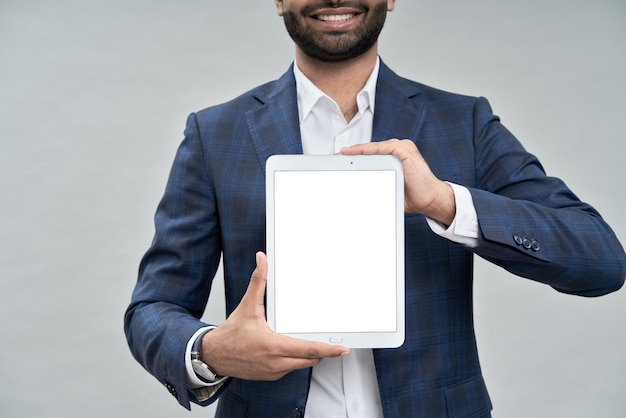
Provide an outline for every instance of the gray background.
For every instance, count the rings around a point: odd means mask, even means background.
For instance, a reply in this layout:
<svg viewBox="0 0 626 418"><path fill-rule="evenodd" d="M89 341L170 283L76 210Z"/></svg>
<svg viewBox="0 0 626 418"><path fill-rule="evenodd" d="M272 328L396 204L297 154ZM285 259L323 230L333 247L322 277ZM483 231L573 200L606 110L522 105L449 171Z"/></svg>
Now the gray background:
<svg viewBox="0 0 626 418"><path fill-rule="evenodd" d="M271 0L123 0L0 0L0 247L0 416L5 417L158 417L190 416L130 356L122 331L122 316L134 284L138 262L153 236L152 216L161 195L188 113L228 99L256 85L279 76L289 66L294 50ZM384 30L379 53L399 74L451 91L488 97L503 121L544 164L548 173L563 177L581 198L595 205L626 242L624 143L623 122L626 116L626 6L622 0L475 0L399 0ZM594 300L562 295L545 286L514 277L479 260L476 269L476 326L483 367L497 418L534 417L622 417L626 408L626 359L626 291ZM223 318L220 286L207 313L217 323ZM213 409L195 408L191 415L210 417Z"/></svg>

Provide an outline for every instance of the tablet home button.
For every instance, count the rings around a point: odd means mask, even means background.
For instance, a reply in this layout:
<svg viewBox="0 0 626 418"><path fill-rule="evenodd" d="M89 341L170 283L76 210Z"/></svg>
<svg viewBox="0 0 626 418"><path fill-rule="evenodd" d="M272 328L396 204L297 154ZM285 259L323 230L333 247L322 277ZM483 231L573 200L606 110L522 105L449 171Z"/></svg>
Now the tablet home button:
<svg viewBox="0 0 626 418"><path fill-rule="evenodd" d="M342 337L330 337L329 341L332 343L336 344L344 342Z"/></svg>

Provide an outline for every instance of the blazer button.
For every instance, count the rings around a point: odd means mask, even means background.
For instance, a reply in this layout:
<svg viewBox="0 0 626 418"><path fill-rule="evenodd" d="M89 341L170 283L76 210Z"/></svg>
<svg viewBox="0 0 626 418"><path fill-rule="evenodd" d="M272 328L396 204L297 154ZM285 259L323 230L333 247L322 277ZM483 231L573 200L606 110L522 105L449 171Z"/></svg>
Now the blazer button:
<svg viewBox="0 0 626 418"><path fill-rule="evenodd" d="M522 238L523 242L522 244L524 248L529 249L531 248L532 244L531 245L531 240L526 237L524 237Z"/></svg>
<svg viewBox="0 0 626 418"><path fill-rule="evenodd" d="M300 410L299 408L295 408L292 412L292 418L303 418L303 414Z"/></svg>
<svg viewBox="0 0 626 418"><path fill-rule="evenodd" d="M522 237L516 234L514 234L513 237L514 240L517 245L521 245L523 244L523 240Z"/></svg>
<svg viewBox="0 0 626 418"><path fill-rule="evenodd" d="M173 396L177 398L177 392L176 390L171 384L167 383L165 385L168 390Z"/></svg>
<svg viewBox="0 0 626 418"><path fill-rule="evenodd" d="M532 239L531 242L531 248L535 251L539 251L540 247L540 246L539 242L535 239Z"/></svg>

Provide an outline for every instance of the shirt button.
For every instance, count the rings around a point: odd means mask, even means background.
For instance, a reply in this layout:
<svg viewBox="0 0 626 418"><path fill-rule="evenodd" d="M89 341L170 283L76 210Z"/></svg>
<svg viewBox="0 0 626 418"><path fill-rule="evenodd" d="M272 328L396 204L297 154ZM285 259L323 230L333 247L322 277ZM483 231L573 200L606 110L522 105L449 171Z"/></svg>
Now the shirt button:
<svg viewBox="0 0 626 418"><path fill-rule="evenodd" d="M299 408L295 408L292 412L292 418L303 418L303 414L300 410Z"/></svg>
<svg viewBox="0 0 626 418"><path fill-rule="evenodd" d="M352 408L355 412L356 411L359 409L359 404L357 400L354 400L352 403Z"/></svg>

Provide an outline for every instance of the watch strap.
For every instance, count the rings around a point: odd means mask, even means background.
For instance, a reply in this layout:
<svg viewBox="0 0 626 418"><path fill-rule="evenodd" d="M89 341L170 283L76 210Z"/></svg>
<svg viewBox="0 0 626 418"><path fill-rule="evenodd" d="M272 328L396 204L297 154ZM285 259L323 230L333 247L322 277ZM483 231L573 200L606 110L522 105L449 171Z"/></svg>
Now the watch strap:
<svg viewBox="0 0 626 418"><path fill-rule="evenodd" d="M220 376L212 370L210 366L201 358L202 348L202 340L205 334L211 331L211 328L199 334L193 343L191 350L191 360L193 371L199 379L206 383L211 384L218 382L224 376Z"/></svg>

